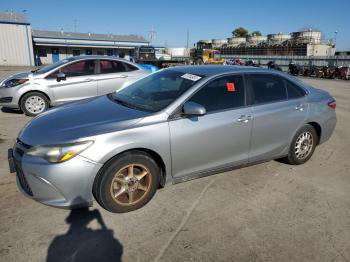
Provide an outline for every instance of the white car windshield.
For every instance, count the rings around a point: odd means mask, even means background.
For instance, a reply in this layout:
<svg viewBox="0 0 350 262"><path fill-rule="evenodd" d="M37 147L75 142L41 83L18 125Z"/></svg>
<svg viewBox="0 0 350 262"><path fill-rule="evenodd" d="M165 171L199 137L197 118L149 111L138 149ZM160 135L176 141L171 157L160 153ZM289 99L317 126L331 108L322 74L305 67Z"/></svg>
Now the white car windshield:
<svg viewBox="0 0 350 262"><path fill-rule="evenodd" d="M202 80L204 76L190 74L173 70L164 70L150 75L111 95L111 98L115 101L125 106L145 111L154 112L160 111L169 105L195 84Z"/></svg>
<svg viewBox="0 0 350 262"><path fill-rule="evenodd" d="M48 72L66 63L70 61L71 60L65 59L63 60L61 60L57 62L43 67L36 71L33 72L36 74L43 74Z"/></svg>

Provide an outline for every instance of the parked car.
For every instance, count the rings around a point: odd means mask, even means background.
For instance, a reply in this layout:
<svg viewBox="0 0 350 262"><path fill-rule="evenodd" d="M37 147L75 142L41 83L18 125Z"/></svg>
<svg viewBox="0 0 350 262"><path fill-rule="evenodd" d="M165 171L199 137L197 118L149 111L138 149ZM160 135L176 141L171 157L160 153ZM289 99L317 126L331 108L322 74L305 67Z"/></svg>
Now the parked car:
<svg viewBox="0 0 350 262"><path fill-rule="evenodd" d="M16 74L0 82L0 106L14 108L20 108L26 115L35 116L43 112L48 108L59 104L85 98L102 95L113 92L141 78L150 73L134 63L121 59L102 56L74 56L31 72Z"/></svg>
<svg viewBox="0 0 350 262"><path fill-rule="evenodd" d="M140 64L140 63L137 65L146 71L155 72L159 70L159 67L155 66L156 65L146 64Z"/></svg>
<svg viewBox="0 0 350 262"><path fill-rule="evenodd" d="M329 139L336 125L335 99L326 92L311 87L290 75L274 70L236 66L208 66L175 67L158 71L112 94L80 101L51 109L29 122L20 133L14 148L9 150L9 161L12 172L17 171L18 187L26 196L50 206L69 208L91 204L94 197L101 206L112 212L126 212L142 207L151 199L159 187L213 174L239 166L280 158L290 164L303 164L311 158L316 146Z"/></svg>

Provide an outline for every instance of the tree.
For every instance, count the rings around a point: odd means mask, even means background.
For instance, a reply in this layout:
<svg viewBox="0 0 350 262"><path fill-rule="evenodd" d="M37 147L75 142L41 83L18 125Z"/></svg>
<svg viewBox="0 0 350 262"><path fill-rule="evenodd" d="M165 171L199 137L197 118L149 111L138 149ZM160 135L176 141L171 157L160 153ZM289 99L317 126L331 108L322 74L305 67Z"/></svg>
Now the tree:
<svg viewBox="0 0 350 262"><path fill-rule="evenodd" d="M239 27L235 29L232 32L232 36L235 37L244 37L248 36L249 32L248 34L248 30L246 30L246 29L242 27Z"/></svg>
<svg viewBox="0 0 350 262"><path fill-rule="evenodd" d="M250 34L253 36L262 36L262 33L259 31L254 31Z"/></svg>

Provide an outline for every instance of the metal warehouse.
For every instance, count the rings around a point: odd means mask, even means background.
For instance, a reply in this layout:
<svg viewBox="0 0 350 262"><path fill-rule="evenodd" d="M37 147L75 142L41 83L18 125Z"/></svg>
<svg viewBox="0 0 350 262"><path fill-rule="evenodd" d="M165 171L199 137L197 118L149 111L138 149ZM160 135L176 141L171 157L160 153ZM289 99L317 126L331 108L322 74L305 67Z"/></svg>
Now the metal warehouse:
<svg viewBox="0 0 350 262"><path fill-rule="evenodd" d="M13 13L0 13L0 65L23 66L30 66L44 64L49 64L65 58L69 56L88 55L104 55L115 56L128 59L134 55L135 48L150 44L142 36L134 35L122 35L104 34L84 33L57 31L33 30L23 14Z"/></svg>

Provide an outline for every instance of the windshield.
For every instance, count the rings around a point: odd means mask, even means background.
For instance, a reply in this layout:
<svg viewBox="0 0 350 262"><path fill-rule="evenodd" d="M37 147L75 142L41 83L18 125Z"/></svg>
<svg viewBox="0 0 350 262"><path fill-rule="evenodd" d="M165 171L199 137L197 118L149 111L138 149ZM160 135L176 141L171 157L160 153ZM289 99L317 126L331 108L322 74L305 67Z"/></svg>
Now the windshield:
<svg viewBox="0 0 350 262"><path fill-rule="evenodd" d="M151 112L156 112L163 109L169 105L191 87L202 79L202 76L198 75L188 74L182 72L178 72L174 70L164 70L150 75L111 95L112 99L128 107Z"/></svg>
<svg viewBox="0 0 350 262"><path fill-rule="evenodd" d="M36 74L43 74L48 72L55 68L60 66L70 61L68 59L64 59L64 60L59 61L55 63L45 66L34 72Z"/></svg>

